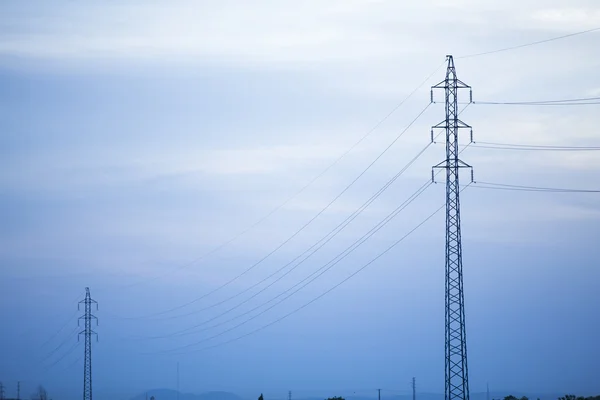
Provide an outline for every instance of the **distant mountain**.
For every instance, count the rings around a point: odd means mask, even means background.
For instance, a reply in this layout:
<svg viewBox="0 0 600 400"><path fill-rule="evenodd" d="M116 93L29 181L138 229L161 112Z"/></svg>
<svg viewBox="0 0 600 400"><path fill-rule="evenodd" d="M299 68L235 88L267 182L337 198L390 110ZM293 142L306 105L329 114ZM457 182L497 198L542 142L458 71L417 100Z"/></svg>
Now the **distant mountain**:
<svg viewBox="0 0 600 400"><path fill-rule="evenodd" d="M218 391L208 392L200 394L183 393L179 393L179 400L243 400L242 398L233 393ZM146 400L146 395L149 400L153 396L157 400L178 400L177 391L169 389L153 389L131 398L131 400Z"/></svg>

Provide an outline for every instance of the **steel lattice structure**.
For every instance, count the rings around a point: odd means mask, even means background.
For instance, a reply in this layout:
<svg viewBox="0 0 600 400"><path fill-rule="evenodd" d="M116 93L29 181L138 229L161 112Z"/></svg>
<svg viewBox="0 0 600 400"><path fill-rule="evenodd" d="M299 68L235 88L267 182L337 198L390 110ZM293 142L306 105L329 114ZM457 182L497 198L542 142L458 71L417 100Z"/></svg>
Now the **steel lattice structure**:
<svg viewBox="0 0 600 400"><path fill-rule="evenodd" d="M457 78L453 57L447 56L448 64L445 80L432 87L432 102L433 100L433 89L445 89L445 107L446 119L431 128L445 129L446 149L446 159L433 168L444 168L446 172L446 232L445 277L445 400L469 400L469 393L464 303L461 234L459 170L462 168L471 168L471 181L473 176L471 166L459 160L459 132L461 128L472 128L459 119L458 104L458 90L470 87Z"/></svg>
<svg viewBox="0 0 600 400"><path fill-rule="evenodd" d="M89 288L86 287L86 294L85 299L79 302L79 304L84 304L84 315L79 318L84 320L84 329L79 334L79 336L83 334L85 339L84 360L84 377L83 400L92 400L92 362L91 358L92 354L91 336L95 334L97 339L97 333L92 330L92 320L96 320L96 325L98 322L96 316L92 315L92 304L95 304L98 310L98 305L96 301L91 298Z"/></svg>

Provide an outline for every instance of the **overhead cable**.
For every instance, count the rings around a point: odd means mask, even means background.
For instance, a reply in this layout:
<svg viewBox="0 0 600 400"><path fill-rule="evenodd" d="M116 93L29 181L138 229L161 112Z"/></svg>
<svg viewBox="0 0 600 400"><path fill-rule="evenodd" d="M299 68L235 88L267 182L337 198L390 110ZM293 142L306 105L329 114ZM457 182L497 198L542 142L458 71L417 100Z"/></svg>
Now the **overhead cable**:
<svg viewBox="0 0 600 400"><path fill-rule="evenodd" d="M237 293L218 302L202 308L183 314L161 318L162 320L180 318L196 314L223 304L244 294L272 278L305 255L308 255L274 280L248 298L247 298L237 305L225 311L221 315L225 314L241 306L257 296L291 273L335 237L365 210L391 186L416 160L420 158L432 143L429 143L420 151L397 173L391 178L376 192L357 209L319 240L293 259L263 279L250 286L242 291ZM201 325L211 321L216 318L211 319L203 322ZM165 336L153 337L156 338L161 338Z"/></svg>
<svg viewBox="0 0 600 400"><path fill-rule="evenodd" d="M489 189L522 191L537 192L567 193L600 193L600 190L588 189L573 189L567 188L547 187L533 186L517 185L498 183L480 181L476 181L473 187Z"/></svg>
<svg viewBox="0 0 600 400"><path fill-rule="evenodd" d="M433 183L429 180L423 185L404 202L391 213L378 223L368 232L349 246L343 251L337 255L327 263L300 282L289 289L295 288L295 290L276 303L247 319L234 326L202 340L174 349L158 352L161 353L170 353L189 348L213 339L240 327L245 324L270 310L302 289L339 263L382 228L410 204L424 192Z"/></svg>
<svg viewBox="0 0 600 400"><path fill-rule="evenodd" d="M132 319L149 318L166 314L184 308L197 302L213 294L229 285L252 270L284 246L300 233L326 211L366 173L405 133L425 112L432 103L428 103L418 114L392 141L384 150L380 152L378 156L370 163L338 194L326 205L317 213L291 235L259 260L240 273L214 289L201 296L197 297L190 301L160 312L150 314L141 317L125 318L123 319Z"/></svg>
<svg viewBox="0 0 600 400"><path fill-rule="evenodd" d="M536 45L550 42L593 32L600 30L600 26L595 28L589 29L569 34L559 36L542 40L536 41L514 46L502 48L490 51L460 56L454 58L460 59L477 57L491 54L513 50L517 49Z"/></svg>
<svg viewBox="0 0 600 400"><path fill-rule="evenodd" d="M392 115L421 88L424 84L428 82L435 73L443 66L445 62L443 62L430 74L412 91L402 100L386 115L380 120L357 141L323 170L290 197L258 220L245 229L201 256L187 263L152 278L124 286L124 288L127 288L158 279L167 275L190 267L222 249L253 229L259 225L294 199L312 185L332 168L368 137Z"/></svg>
<svg viewBox="0 0 600 400"><path fill-rule="evenodd" d="M429 180L423 185L406 200L382 220L378 222L375 226L327 263L303 279L275 297L249 310L242 314L225 321L201 330L193 330L219 318L249 301L252 297L232 308L212 318L195 325L171 334L156 336L152 338L163 338L175 336L179 336L196 333L217 327L246 315L268 304L295 289L295 291L279 301L273 306L247 320L245 323L253 319L274 307L302 289L339 263L343 259L366 241L401 212L426 190L432 182ZM308 259L312 253L297 264L294 268Z"/></svg>
<svg viewBox="0 0 600 400"><path fill-rule="evenodd" d="M368 267L403 241L428 221L436 214L446 206L443 204L403 236L372 259L350 275L318 296L305 303L299 307L287 313L275 320L265 325L263 325L243 335L209 346L194 350L189 350L182 354L188 354L203 351L231 343L249 336L265 329L279 322L309 306L348 281L349 280ZM466 187L463 187L460 192L465 191ZM183 348L174 349L175 352L180 350ZM172 353L176 355L180 353Z"/></svg>

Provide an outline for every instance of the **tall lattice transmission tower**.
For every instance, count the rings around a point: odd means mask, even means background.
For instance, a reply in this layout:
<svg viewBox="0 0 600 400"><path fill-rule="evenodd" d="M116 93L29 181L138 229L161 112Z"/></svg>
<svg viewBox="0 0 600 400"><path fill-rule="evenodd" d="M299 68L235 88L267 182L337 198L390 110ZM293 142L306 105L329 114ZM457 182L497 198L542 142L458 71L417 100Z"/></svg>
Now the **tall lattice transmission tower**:
<svg viewBox="0 0 600 400"><path fill-rule="evenodd" d="M96 332L92 330L92 320L96 320L96 325L98 324L98 320L92 313L92 304L96 304L96 309L98 309L98 305L96 301L91 299L89 287L86 287L86 292L85 299L79 302L79 304L84 304L84 315L79 318L79 320L84 320L84 329L79 334L79 336L83 334L85 339L84 360L84 377L83 400L92 400L92 362L91 358L92 352L92 341L91 339L92 335L96 335L96 339L98 338Z"/></svg>
<svg viewBox="0 0 600 400"><path fill-rule="evenodd" d="M471 168L471 182L473 178L473 168L459 159L459 131L464 128L472 128L459 119L458 102L458 95L459 89L472 89L457 78L453 57L450 54L447 58L448 65L445 79L433 87L431 96L433 102L433 89L445 89L445 109L446 117L444 121L432 127L432 129L445 129L446 159L433 168L443 168L446 172L446 231L445 266L445 400L469 400L466 335L465 323L461 235L460 198L459 172L461 168ZM470 103L472 100L472 92L470 92Z"/></svg>

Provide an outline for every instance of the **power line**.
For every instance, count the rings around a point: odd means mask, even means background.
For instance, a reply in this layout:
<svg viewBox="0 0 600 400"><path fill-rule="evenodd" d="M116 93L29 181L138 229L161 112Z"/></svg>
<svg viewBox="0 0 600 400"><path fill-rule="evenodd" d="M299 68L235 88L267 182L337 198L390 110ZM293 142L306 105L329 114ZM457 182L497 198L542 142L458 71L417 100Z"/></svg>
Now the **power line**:
<svg viewBox="0 0 600 400"><path fill-rule="evenodd" d="M600 104L600 97L583 97L579 98L559 99L549 100L527 101L474 101L471 103L478 105L521 105L544 106L572 106L591 105L595 105Z"/></svg>
<svg viewBox="0 0 600 400"><path fill-rule="evenodd" d="M63 325L53 334L43 343L40 345L40 349L44 347L49 343L71 322L75 319L75 317L78 313L76 310Z"/></svg>
<svg viewBox="0 0 600 400"><path fill-rule="evenodd" d="M479 105L514 105L537 106L575 106L592 105L596 105L600 104L600 101L580 102L489 102L479 101L472 103Z"/></svg>
<svg viewBox="0 0 600 400"><path fill-rule="evenodd" d="M167 310L140 317L126 318L127 319L132 319L147 318L167 314L183 308L195 303L211 295L229 285L252 270L288 243L313 222L328 209L366 173L404 134L425 112L432 103L428 103L418 114L392 141L369 165L365 168L338 194L316 214L290 236L259 260L242 272L209 292L192 300Z"/></svg>
<svg viewBox="0 0 600 400"><path fill-rule="evenodd" d="M600 147L592 146L554 146L532 145L503 144L487 142L472 142L466 145L460 145L464 149L468 147L488 149L503 150L528 151L596 151L600 150ZM434 142L437 144L445 144L445 142ZM488 144L482 144L484 143L490 143Z"/></svg>
<svg viewBox="0 0 600 400"><path fill-rule="evenodd" d="M517 191L530 192L553 193L582 193L578 190L565 190L561 189L557 190L546 190L530 189L518 188L496 187L490 186L474 185L473 188L491 190ZM596 193L595 191L592 193Z"/></svg>
<svg viewBox="0 0 600 400"><path fill-rule="evenodd" d="M264 279L241 292L214 305L218 305L241 295L269 279L285 268L312 249L324 240L326 241L319 246L306 257L285 273L265 287L240 303L218 315L210 319L188 328L169 334L150 337L146 337L146 339L157 339L194 333L190 331L216 319L238 308L260 294L280 280L291 272L321 248L335 236L359 214L367 207L384 191L423 154L428 147L431 143L424 148L398 173L392 178L377 192L358 209L354 212L320 240L291 261ZM181 317L197 313L198 312L213 307L213 305L194 312L175 317ZM276 299L287 292L287 291L264 303L263 306ZM222 325L224 323L220 323L199 331L202 331ZM460 115L468 106L467 104L458 114ZM239 318L239 316L231 319L226 322ZM336 232L339 227L342 228ZM292 286L288 291L294 288ZM242 316L248 313L246 311Z"/></svg>
<svg viewBox="0 0 600 400"><path fill-rule="evenodd" d="M378 198L417 160L418 160L431 144L430 142L420 151L397 173L391 178L376 192L359 207L329 232L312 245L307 249L290 261L260 281L250 286L242 291L219 302L195 311L186 314L170 317L164 319L171 319L189 316L225 303L249 291L270 279L308 253L310 254L272 282L239 304L223 312L222 315L231 311L246 303L282 279L298 267L340 233L344 229ZM200 326L215 319L213 318L194 327ZM165 336L156 336L152 338L162 338Z"/></svg>
<svg viewBox="0 0 600 400"><path fill-rule="evenodd" d="M290 269L263 288L241 302L219 314L190 327L181 330L170 334L148 337L145 339L161 339L174 336L180 336L192 334L212 329L239 318L275 300L301 284L313 275L314 273L277 296L266 302L242 314L225 321L200 330L193 331L194 329L220 318L225 315L244 305L278 282L306 261L320 249L337 235L348 225L399 177L414 161L420 157L428 146L427 146L416 156L398 173L391 179L376 193L356 211L314 245L290 262L272 274L261 282L275 275L283 269L291 264L312 249L314 249L305 257L297 263ZM319 247L314 247L320 243Z"/></svg>
<svg viewBox="0 0 600 400"><path fill-rule="evenodd" d="M445 207L445 204L438 208L407 233L356 271L341 281L316 297L275 320L269 323L240 336L228 340L224 342L219 343L199 349L185 352L188 354L192 352L200 352L231 343L244 338L261 331L279 322L309 306L348 281L382 257L394 248L428 221L441 210ZM462 193L466 188L465 186L461 191Z"/></svg>
<svg viewBox="0 0 600 400"><path fill-rule="evenodd" d="M62 332L69 324L73 319L76 314L75 312L74 314L70 316L60 328L47 338L44 342L39 345L38 351L40 351L46 346ZM64 313L57 313L54 315L47 315L47 320L54 320L62 317ZM79 299L81 294L77 296L67 303L74 303ZM30 335L30 329L19 334L21 336ZM16 279L33 279L33 277L22 277ZM40 332L35 332L38 333Z"/></svg>
<svg viewBox="0 0 600 400"><path fill-rule="evenodd" d="M190 332L192 330L221 317L245 304L252 299L260 294L283 278L304 262L327 243L351 222L392 184L396 180L419 158L431 144L430 142L393 177L369 199L360 207L320 240L291 261L264 279L241 292L217 304L221 304L246 292L269 279L291 264L316 246L320 245L306 257L282 275L265 287L240 303L218 315L193 326L171 334L148 337L145 339L160 339L168 337L185 335L192 333L197 333L200 331ZM201 330L202 331L215 328L249 313L260 307L269 303L305 281L309 277L263 304L243 314L223 322ZM459 112L459 115L467 109L468 105ZM190 315L194 313L189 313L178 317ZM211 307L207 307L197 311L201 311Z"/></svg>
<svg viewBox="0 0 600 400"><path fill-rule="evenodd" d="M78 365L79 361L81 361L81 356L77 358L74 361L63 369L67 370L70 369L75 366Z"/></svg>
<svg viewBox="0 0 600 400"><path fill-rule="evenodd" d="M71 347L57 359L52 363L45 368L45 372L49 371L52 368L58 364L65 358L69 355L72 354L75 349L79 346L79 342L75 341Z"/></svg>
<svg viewBox="0 0 600 400"><path fill-rule="evenodd" d="M64 338L53 348L40 357L36 363L29 365L23 367L23 373L27 368L28 370L35 369L40 369L41 372L44 367L43 364L50 362L53 356L58 352L72 339L74 334L76 334L78 327L74 326L72 330L68 332ZM77 313L76 311L64 324L47 339L40 345L38 351L42 352L43 348L56 339L69 323L73 321L74 317ZM70 348L66 350L70 353ZM64 356L64 353L61 357L61 360ZM71 303L76 299L72 299L74 300L69 303ZM51 365L57 364L56 362ZM53 319L58 316L54 316ZM48 367L48 369L52 367Z"/></svg>
<svg viewBox="0 0 600 400"><path fill-rule="evenodd" d="M170 334L151 337L147 339L162 339L167 337L184 335L199 332L188 332L194 329L204 325L221 317L242 306L278 282L293 271L307 260L336 236L368 207L404 173L427 149L431 145L428 144L394 176L382 187L375 193L361 206L331 231L310 247L299 255L264 279L241 292L219 303L220 304L233 298L237 297L271 278L296 261L304 255L310 253L290 269L263 288L236 305L209 319L201 322L191 327ZM202 331L222 325L218 324L205 329L200 330ZM273 299L268 301L267 304L283 294L280 294ZM292 286L288 291L294 288Z"/></svg>
<svg viewBox="0 0 600 400"><path fill-rule="evenodd" d="M68 334L62 342L58 344L55 348L48 353L47 353L45 357L42 358L42 362L48 359L65 345L69 340L73 334L75 334L79 327L75 326L72 331L68 333Z"/></svg>
<svg viewBox="0 0 600 400"><path fill-rule="evenodd" d="M477 141L473 143L474 147L481 147L488 146L491 148L499 147L497 148L509 148L529 150L548 150L591 151L600 150L600 146L568 146L548 145L526 144L507 143L497 142Z"/></svg>
<svg viewBox="0 0 600 400"><path fill-rule="evenodd" d="M497 146L490 146L474 144L470 147L477 148L491 149L504 150L527 151L596 151L600 150L600 148L546 148L524 147Z"/></svg>
<svg viewBox="0 0 600 400"><path fill-rule="evenodd" d="M368 232L337 255L331 260L303 279L271 299L248 310L243 313L221 322L202 329L191 332L194 329L221 317L250 300L250 299L241 304L197 325L169 335L164 335L156 338L163 338L175 336L180 336L197 333L216 328L240 318L253 312L274 301L293 290L299 288L287 296L280 300L273 306L252 317L244 322L244 324L264 313L287 299L309 284L313 282L336 265L343 259L361 245L402 211L427 189L431 183L428 181L422 186L406 200L377 224ZM304 262L308 257L300 261ZM241 323L235 327L241 326ZM299 263L294 267L298 267Z"/></svg>
<svg viewBox="0 0 600 400"><path fill-rule="evenodd" d="M546 148L542 147L528 147L504 146L484 145L480 145L476 143L471 145L471 147L478 148L489 149L502 150L525 151L596 151L600 150L600 147L577 148L561 147Z"/></svg>
<svg viewBox="0 0 600 400"><path fill-rule="evenodd" d="M317 279L344 259L381 229L423 193L432 183L429 180L423 185L405 201L372 228L365 234L328 262L298 283L276 297L278 297L295 288L296 289L273 305L236 325L214 335L199 341L173 349L159 352L160 353L171 353L192 347L223 335L245 324L270 310L296 293ZM308 303L300 309L317 300L324 295L352 277L359 272L355 272L351 276L320 296ZM392 245L385 251L364 266L359 271L365 268L381 256L391 249L395 245ZM400 240L396 242L396 245L433 216L431 216L411 231ZM263 306L275 299L273 299L245 313L246 314ZM228 322L237 318L231 318Z"/></svg>
<svg viewBox="0 0 600 400"><path fill-rule="evenodd" d="M172 272L177 272L187 268L197 263L207 257L217 252L233 242L259 225L298 196L317 181L368 137L388 119L426 83L445 64L442 63L430 74L412 91L386 115L380 120L357 141L329 165L289 198L248 227L224 242L203 255L173 270L149 279L148 281L152 281L164 276ZM132 287L140 284L145 281L140 282L124 286L126 288Z"/></svg>
<svg viewBox="0 0 600 400"><path fill-rule="evenodd" d="M514 143L498 142L476 141L475 144L496 145L500 146L521 147L533 147L538 148L561 149L566 148L571 149L593 149L600 148L600 146L566 146L550 145L530 144Z"/></svg>
<svg viewBox="0 0 600 400"><path fill-rule="evenodd" d="M517 185L498 183L489 182L477 181L473 187L475 188L503 190L525 191L534 192L542 192L565 193L600 193L600 190L582 189L559 188L553 187L527 186L521 185Z"/></svg>
<svg viewBox="0 0 600 400"><path fill-rule="evenodd" d="M432 183L428 181L403 203L399 206L373 228L328 262L302 280L271 299L255 307L229 319L200 330L185 333L168 335L163 337L179 336L201 332L212 329L233 321L251 313L274 301L293 290L296 290L284 298L280 300L274 305L232 328L217 335L219 336L248 322L263 314L282 302L313 282L336 265L377 232L418 197ZM217 318L213 318L198 325L200 326ZM183 331L189 331L189 328ZM222 313L219 317L226 313Z"/></svg>
<svg viewBox="0 0 600 400"><path fill-rule="evenodd" d="M588 97L584 98L576 98L566 99L552 100L530 101L522 101L506 102L484 101L473 101L473 104L542 104L563 103L580 102L595 101L599 101L600 97Z"/></svg>
<svg viewBox="0 0 600 400"><path fill-rule="evenodd" d="M485 52L472 54L456 57L458 59L470 58L502 52L532 46L549 42L563 39L596 31L600 30L600 27L590 29L573 33L560 36L538 41L532 42L527 43L515 46L507 47Z"/></svg>
<svg viewBox="0 0 600 400"><path fill-rule="evenodd" d="M327 243L343 229L377 198L417 160L434 141L441 133L440 133L427 145L402 169L360 207L326 235L298 256L270 275L242 291L221 301L188 313L158 319L165 320L186 317L210 309L227 302L249 291L255 287L263 283L278 273L325 240L324 244L319 246L317 250ZM254 294L251 298L247 299L242 304L255 297L288 274L308 258L307 257L294 267L265 288ZM422 114L423 110L398 136L383 152L380 156L388 150L399 137L403 135ZM165 338L164 334L159 336L145 337L145 339L156 339ZM150 316L122 318L123 319L136 319L145 318L158 315L156 314ZM457 114L460 115L469 107L470 102ZM220 288L218 288L196 300L197 301L209 295ZM196 327L200 326L215 319L214 318L194 326ZM159 314L161 315L175 310L171 309ZM187 303L179 307L182 308L191 304ZM326 238L332 233L333 237ZM314 250L309 257L316 252ZM339 231L335 232L340 227Z"/></svg>

